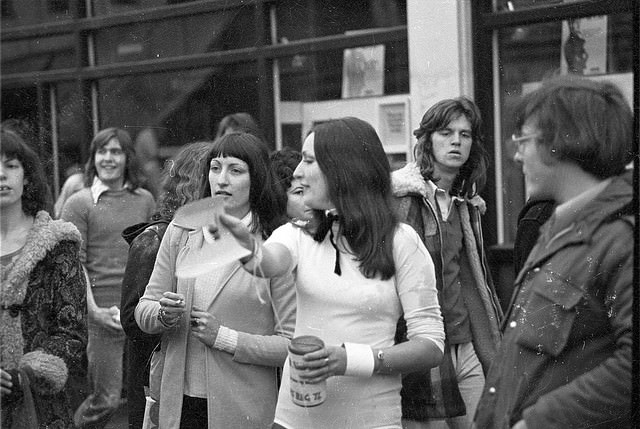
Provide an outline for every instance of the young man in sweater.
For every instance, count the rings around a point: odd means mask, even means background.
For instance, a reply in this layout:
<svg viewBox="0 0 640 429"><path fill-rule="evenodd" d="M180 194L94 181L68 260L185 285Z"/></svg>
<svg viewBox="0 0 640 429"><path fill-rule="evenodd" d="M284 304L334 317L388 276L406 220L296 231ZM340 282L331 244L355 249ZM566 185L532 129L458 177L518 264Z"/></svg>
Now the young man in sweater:
<svg viewBox="0 0 640 429"><path fill-rule="evenodd" d="M91 143L90 157L87 163L85 188L72 195L65 204L60 217L75 224L82 236L81 258L88 277L87 298L89 339L87 349L90 394L77 410L74 419L78 427L104 428L112 413L119 407L123 380L122 373L125 337L119 318L119 308L122 282L128 254L128 245L120 234L128 226L148 220L154 212L155 204L151 193L139 187L137 172L137 162L131 138L125 130L110 128L98 132Z"/></svg>

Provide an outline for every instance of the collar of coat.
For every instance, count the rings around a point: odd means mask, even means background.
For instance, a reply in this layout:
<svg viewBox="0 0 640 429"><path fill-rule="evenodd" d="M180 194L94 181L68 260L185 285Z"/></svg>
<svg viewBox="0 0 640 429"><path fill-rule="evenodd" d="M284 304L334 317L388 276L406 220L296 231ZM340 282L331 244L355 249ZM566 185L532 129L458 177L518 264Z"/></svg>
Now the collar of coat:
<svg viewBox="0 0 640 429"><path fill-rule="evenodd" d="M20 255L12 266L8 267L9 271L0 293L0 303L4 305L21 304L25 296L28 277L38 263L60 242L66 240L75 242L79 249L82 238L78 230L72 223L59 220L52 220L47 211L39 211L36 215L33 226L27 235L27 239Z"/></svg>
<svg viewBox="0 0 640 429"><path fill-rule="evenodd" d="M393 172L391 176L393 194L397 197L405 197L418 195L428 200L433 204L435 200L434 190L436 186L430 181L425 180L420 171L418 165L414 162L410 162L400 169ZM470 198L465 198L465 201L478 209L481 214L486 213L486 202L477 194Z"/></svg>

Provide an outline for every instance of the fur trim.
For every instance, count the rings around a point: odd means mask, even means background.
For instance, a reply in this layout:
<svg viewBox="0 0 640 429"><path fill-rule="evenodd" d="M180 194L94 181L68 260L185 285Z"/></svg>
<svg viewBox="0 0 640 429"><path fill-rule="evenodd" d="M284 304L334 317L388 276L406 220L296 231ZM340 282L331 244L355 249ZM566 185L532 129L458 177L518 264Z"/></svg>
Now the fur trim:
<svg viewBox="0 0 640 429"><path fill-rule="evenodd" d="M29 231L25 245L17 261L10 269L0 294L0 304L6 305L19 304L23 302L26 290L26 282L31 272L38 263L61 241L68 240L76 242L79 248L82 239L78 230L72 223L59 220L52 220L47 211L39 211L36 216L33 227Z"/></svg>
<svg viewBox="0 0 640 429"><path fill-rule="evenodd" d="M15 305L21 305L25 298L30 274L39 262L43 260L50 251L61 241L68 240L75 242L79 248L81 241L81 236L74 224L58 220L52 220L47 211L41 211L36 214L33 226L27 236L26 242L19 256L8 266L2 269L2 288L0 288L0 306L6 308ZM22 318L19 312L18 317L12 317L9 311L3 310L0 313L0 325L3 329L0 344L0 362L8 368L17 368L24 349L24 342L21 322Z"/></svg>
<svg viewBox="0 0 640 429"><path fill-rule="evenodd" d="M428 184L423 177L417 164L413 162L410 162L400 169L393 172L391 176L392 182L392 191L395 197L403 197L412 194L418 194L428 199L432 197Z"/></svg>
<svg viewBox="0 0 640 429"><path fill-rule="evenodd" d="M33 375L31 384L35 391L41 394L48 395L54 394L60 392L64 387L67 381L68 374L68 370L64 360L57 356L49 354L39 350L27 353L20 359L19 368L25 370L30 370Z"/></svg>
<svg viewBox="0 0 640 429"><path fill-rule="evenodd" d="M391 176L392 180L392 191L395 197L404 197L413 194L417 194L428 200L433 202L434 197L430 187L422 175L418 166L415 162L408 163L402 168L393 172ZM482 197L476 195L469 199L465 199L468 203L477 208L482 216L486 211L486 203Z"/></svg>

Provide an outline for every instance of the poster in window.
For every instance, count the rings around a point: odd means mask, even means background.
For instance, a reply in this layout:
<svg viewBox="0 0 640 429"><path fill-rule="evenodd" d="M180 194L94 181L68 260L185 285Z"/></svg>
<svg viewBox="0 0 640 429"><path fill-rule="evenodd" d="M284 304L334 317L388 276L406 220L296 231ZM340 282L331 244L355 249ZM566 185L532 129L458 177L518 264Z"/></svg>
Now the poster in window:
<svg viewBox="0 0 640 429"><path fill-rule="evenodd" d="M561 70L561 74L573 74L584 75L605 74L607 71L607 16L597 16L586 18L563 20L562 34L562 47Z"/></svg>
<svg viewBox="0 0 640 429"><path fill-rule="evenodd" d="M354 48L344 50L343 61L343 69L342 98L349 98L371 96L383 95L384 91L384 65L385 45L375 45L371 46Z"/></svg>

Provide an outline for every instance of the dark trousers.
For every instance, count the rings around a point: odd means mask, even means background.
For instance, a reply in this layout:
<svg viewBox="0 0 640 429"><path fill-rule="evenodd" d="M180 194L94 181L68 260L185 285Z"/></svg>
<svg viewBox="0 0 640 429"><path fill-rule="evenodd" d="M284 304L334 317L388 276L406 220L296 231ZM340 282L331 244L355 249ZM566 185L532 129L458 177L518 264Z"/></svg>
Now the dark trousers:
<svg viewBox="0 0 640 429"><path fill-rule="evenodd" d="M208 423L207 398L197 398L184 395L183 400L182 411L181 416L180 429L200 429L208 427Z"/></svg>

